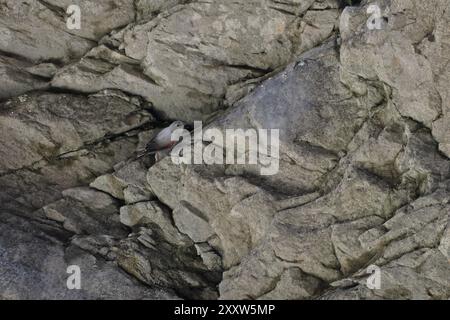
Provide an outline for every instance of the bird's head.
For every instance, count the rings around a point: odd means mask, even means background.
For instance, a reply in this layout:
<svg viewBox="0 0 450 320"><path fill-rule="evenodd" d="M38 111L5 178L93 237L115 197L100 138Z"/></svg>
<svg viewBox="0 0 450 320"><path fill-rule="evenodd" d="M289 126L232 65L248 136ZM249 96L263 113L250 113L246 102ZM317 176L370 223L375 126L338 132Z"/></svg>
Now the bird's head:
<svg viewBox="0 0 450 320"><path fill-rule="evenodd" d="M179 129L183 129L184 127L184 123L181 121L175 121L170 125L171 131L173 131Z"/></svg>

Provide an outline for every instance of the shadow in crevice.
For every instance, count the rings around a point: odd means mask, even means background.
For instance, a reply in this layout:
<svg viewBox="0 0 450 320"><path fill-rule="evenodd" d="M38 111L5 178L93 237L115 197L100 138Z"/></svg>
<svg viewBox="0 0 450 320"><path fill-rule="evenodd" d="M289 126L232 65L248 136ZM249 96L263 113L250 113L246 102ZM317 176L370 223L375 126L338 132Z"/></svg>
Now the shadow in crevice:
<svg viewBox="0 0 450 320"><path fill-rule="evenodd" d="M362 0L339 0L339 4L341 9L346 7L349 6L359 6L361 4Z"/></svg>

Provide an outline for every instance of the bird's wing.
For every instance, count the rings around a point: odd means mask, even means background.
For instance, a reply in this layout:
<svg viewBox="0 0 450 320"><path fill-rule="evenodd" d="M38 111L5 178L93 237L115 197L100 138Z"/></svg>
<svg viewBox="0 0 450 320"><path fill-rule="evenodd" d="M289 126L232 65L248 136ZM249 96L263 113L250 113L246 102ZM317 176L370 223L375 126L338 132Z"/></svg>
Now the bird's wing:
<svg viewBox="0 0 450 320"><path fill-rule="evenodd" d="M146 148L141 150L139 150L136 152L136 156L130 161L132 161L136 160L144 156L153 154L161 150L166 149L161 147L158 144L153 141L150 141L146 146Z"/></svg>
<svg viewBox="0 0 450 320"><path fill-rule="evenodd" d="M171 141L171 130L168 128L166 128L161 131L149 141L144 149L137 152L136 156L128 160L127 163L137 160L144 156L148 155L155 154L161 151L163 152L169 150L177 142Z"/></svg>
<svg viewBox="0 0 450 320"><path fill-rule="evenodd" d="M146 146L146 152L149 152L156 151L164 149L168 147L172 144L171 137L171 132L170 128L166 128L161 131L153 138L150 140Z"/></svg>
<svg viewBox="0 0 450 320"><path fill-rule="evenodd" d="M165 148L166 147L162 146L155 141L156 140L152 140L146 145L145 152L151 152L160 150Z"/></svg>
<svg viewBox="0 0 450 320"><path fill-rule="evenodd" d="M151 139L147 144L144 150L139 151L137 155L137 159L145 155L152 154L158 151L164 150L168 148L170 148L176 143L172 141L171 140L171 135L172 131L170 127L167 127L162 130Z"/></svg>

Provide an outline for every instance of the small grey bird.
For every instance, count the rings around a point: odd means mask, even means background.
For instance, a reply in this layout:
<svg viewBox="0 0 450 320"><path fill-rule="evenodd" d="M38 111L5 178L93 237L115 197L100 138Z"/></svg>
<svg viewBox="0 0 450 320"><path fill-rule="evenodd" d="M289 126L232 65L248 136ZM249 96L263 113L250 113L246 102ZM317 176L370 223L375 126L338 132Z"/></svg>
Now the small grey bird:
<svg viewBox="0 0 450 320"><path fill-rule="evenodd" d="M185 124L181 121L174 121L171 125L167 127L162 130L154 137L149 141L144 150L140 152L134 160L136 160L146 155L155 154L156 161L159 161L161 157L168 154L173 146L179 142L171 140L172 133L178 129L184 129Z"/></svg>
<svg viewBox="0 0 450 320"><path fill-rule="evenodd" d="M135 156L125 161L118 164L114 167L116 171L130 163L135 161L147 155L155 154L155 158L156 162L160 161L161 159L170 154L172 147L179 141L172 141L171 136L174 131L178 129L184 129L185 125L182 121L174 121L171 125L163 129L148 142L144 150L139 150Z"/></svg>

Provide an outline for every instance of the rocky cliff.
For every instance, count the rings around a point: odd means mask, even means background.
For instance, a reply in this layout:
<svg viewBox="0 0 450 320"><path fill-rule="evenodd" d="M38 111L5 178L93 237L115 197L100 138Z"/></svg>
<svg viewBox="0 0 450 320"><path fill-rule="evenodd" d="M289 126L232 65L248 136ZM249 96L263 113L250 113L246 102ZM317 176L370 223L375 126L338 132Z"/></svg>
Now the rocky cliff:
<svg viewBox="0 0 450 320"><path fill-rule="evenodd" d="M84 0L0 0L0 299L381 299L450 299L450 1L380 0L351 1L329 0ZM260 176L260 165L176 165L169 156L156 163L150 156L133 161L134 154L162 127L175 118L190 123L198 119L213 129L280 129L279 170L275 175ZM77 3L81 10L81 29L67 29L67 6ZM68 290L66 283L69 265L80 266L82 290ZM368 265L380 268L380 288L367 287Z"/></svg>

